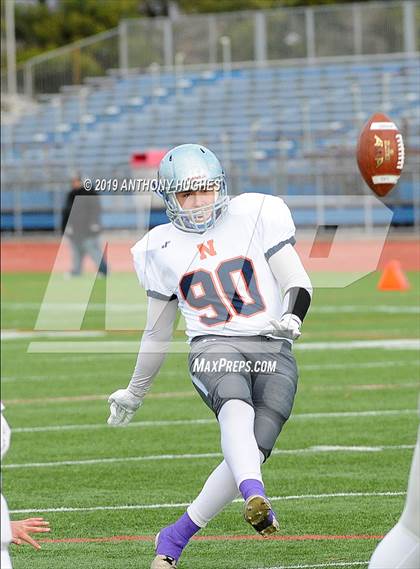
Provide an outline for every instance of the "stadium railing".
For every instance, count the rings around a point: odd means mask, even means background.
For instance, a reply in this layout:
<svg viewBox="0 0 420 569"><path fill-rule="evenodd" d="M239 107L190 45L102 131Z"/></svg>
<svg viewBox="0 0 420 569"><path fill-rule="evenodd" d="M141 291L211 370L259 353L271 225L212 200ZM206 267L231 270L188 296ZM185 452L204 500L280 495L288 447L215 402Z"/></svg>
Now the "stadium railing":
<svg viewBox="0 0 420 569"><path fill-rule="evenodd" d="M165 18L122 20L118 27L30 59L19 70L18 88L28 96L45 93L56 93L62 86L81 84L87 77L105 76L111 67L127 73L132 69L145 70L156 64L174 69L178 66L194 64L217 65L223 63L228 67L231 63L250 61L262 66L267 62L288 59L357 55L370 55L390 53L414 53L417 49L416 20L420 12L420 0L408 0L402 1L385 0L376 2L308 7L179 16L175 21ZM7 82L2 82L2 90L7 87Z"/></svg>

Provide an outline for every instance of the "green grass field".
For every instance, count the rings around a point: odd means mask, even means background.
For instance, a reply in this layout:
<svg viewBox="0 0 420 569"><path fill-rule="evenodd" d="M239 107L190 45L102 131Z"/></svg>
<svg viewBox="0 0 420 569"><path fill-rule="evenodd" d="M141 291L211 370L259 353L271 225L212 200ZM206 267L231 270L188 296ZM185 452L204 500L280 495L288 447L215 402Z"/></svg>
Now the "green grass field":
<svg viewBox="0 0 420 569"><path fill-rule="evenodd" d="M416 410L419 381L418 352L405 343L392 347L372 347L371 341L419 338L419 273L410 273L411 291L388 293L376 291L377 273L343 289L318 289L295 353L300 370L300 383L293 414L278 441L276 452L264 467L265 485L282 524L281 540L254 539L251 528L242 521L241 503L233 503L202 532L203 539L191 542L179 564L180 569L254 569L288 567L365 567L379 538L396 522L402 509L418 422ZM128 382L135 360L135 353L28 353L28 345L38 339L17 336L3 341L2 376L2 397L6 405L6 416L13 429L12 444L3 469L3 490L11 510L29 510L12 514L12 520L41 514L50 521L54 542L44 543L39 553L28 546L11 547L15 569L148 569L153 555L153 537L160 528L176 519L198 492L209 473L221 461L217 422L191 387L184 353L169 356L150 394L130 427L118 430L107 427L107 395ZM3 277L3 329L33 330L47 281L44 274L7 275ZM104 330L105 282L98 280L91 297L91 306L84 320L83 330ZM106 337L78 339L83 345L94 340L137 340L138 332L111 332ZM309 349L313 342L342 342L341 349ZM70 542L75 538L90 539L129 536L124 539ZM42 337L42 342L66 342L66 338ZM365 342L353 349L352 340ZM71 280L67 287L78 286Z"/></svg>

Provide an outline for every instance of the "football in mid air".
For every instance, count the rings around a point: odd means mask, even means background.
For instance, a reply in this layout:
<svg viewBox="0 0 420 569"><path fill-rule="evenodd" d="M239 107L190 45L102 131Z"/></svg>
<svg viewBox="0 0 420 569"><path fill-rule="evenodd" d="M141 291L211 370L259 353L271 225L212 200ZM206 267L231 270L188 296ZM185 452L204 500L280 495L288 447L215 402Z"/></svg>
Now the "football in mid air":
<svg viewBox="0 0 420 569"><path fill-rule="evenodd" d="M393 121L384 114L380 113L375 113L364 126L359 137L357 149L357 161L359 169L365 181L375 194L382 197L388 194L397 183L403 168L405 156L403 138L396 125Z"/></svg>

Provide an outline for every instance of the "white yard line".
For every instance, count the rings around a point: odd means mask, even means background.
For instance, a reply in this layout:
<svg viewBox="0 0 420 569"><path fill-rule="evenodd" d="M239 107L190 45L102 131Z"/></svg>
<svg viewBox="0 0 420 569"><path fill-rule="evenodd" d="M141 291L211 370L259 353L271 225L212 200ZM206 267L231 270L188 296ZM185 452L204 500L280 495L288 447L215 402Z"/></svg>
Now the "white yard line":
<svg viewBox="0 0 420 569"><path fill-rule="evenodd" d="M355 561L353 562L337 562L316 564L306 565L308 564L302 565L285 565L273 567L262 567L257 569L319 569L333 567L333 568L338 567L366 566L369 564L369 561Z"/></svg>
<svg viewBox="0 0 420 569"><path fill-rule="evenodd" d="M138 353L139 342L127 340L123 341L119 340L91 341L87 342L56 341L40 341L30 342L27 349L28 353L58 354L62 353L73 354L79 354L83 353L90 354L94 353L99 354L119 354ZM351 341L329 342L299 342L295 344L294 350L316 351L323 350L351 350L355 348L360 349L373 349L420 350L420 340L409 338L396 339L360 340ZM182 340L176 340L171 343L169 353L174 354L187 354L189 350L188 344ZM221 349L219 353L223 353Z"/></svg>
<svg viewBox="0 0 420 569"><path fill-rule="evenodd" d="M51 383L53 379L53 383L60 382L68 382L74 385L74 369L65 374L26 375L18 376L2 376L1 383L14 383L41 382L45 381ZM91 372L83 371L79 378L84 384L88 380L95 379L95 384L98 379L98 372L89 371ZM115 369L101 369L100 374L101 378L115 377Z"/></svg>
<svg viewBox="0 0 420 569"><path fill-rule="evenodd" d="M94 394L90 395L64 396L28 399L23 398L3 400L5 406L10 405L27 404L31 405L36 404L51 404L67 402L69 403L83 401L107 401L109 394ZM148 399L153 399L182 398L196 396L196 392L192 391L177 391L175 392L165 392L148 394Z"/></svg>
<svg viewBox="0 0 420 569"><path fill-rule="evenodd" d="M109 425L105 423L93 424L77 424L67 425L47 426L33 427L13 428L13 434L20 433L52 432L57 431L67 431L107 429L110 429ZM207 425L211 424L218 425L214 418L210 419L169 420L153 421L139 421L130 423L124 427L115 427L118 428L129 428L154 427L186 425Z"/></svg>
<svg viewBox="0 0 420 569"><path fill-rule="evenodd" d="M146 313L147 309L147 301L141 304L137 303L98 303L54 302L44 304L44 309L48 309L52 314L52 310L56 310L58 314L62 312L69 312L85 310L92 311L97 311L101 312L105 310L112 311L131 313L140 311ZM25 310L35 310L39 311L43 306L42 302L37 303L31 302L9 302L6 301L2 303L2 310L12 310L16 311Z"/></svg>
<svg viewBox="0 0 420 569"><path fill-rule="evenodd" d="M420 339L382 339L380 340L359 340L344 342L308 342L296 343L293 350L348 350L356 348L361 349L391 349L420 350Z"/></svg>
<svg viewBox="0 0 420 569"><path fill-rule="evenodd" d="M107 332L99 330L97 331L52 331L20 330L10 329L1 331L1 341L10 340L18 340L32 338L58 338L62 337L65 338L69 337L74 338L102 337L107 335Z"/></svg>
<svg viewBox="0 0 420 569"><path fill-rule="evenodd" d="M177 455L173 454L151 455L147 456L119 457L96 459L72 460L30 463L23 463L7 464L2 466L3 469L39 468L48 467L75 466L85 466L101 464L121 463L130 462L158 461L163 460L176 460L212 458L217 458L223 456L218 452L214 453L190 454L181 454Z"/></svg>
<svg viewBox="0 0 420 569"><path fill-rule="evenodd" d="M365 368L370 369L385 367L405 366L409 365L420 366L420 360L387 360L385 361L378 361L356 362L340 363L318 364L301 364L298 366L301 371L336 370L347 369L361 369Z"/></svg>
<svg viewBox="0 0 420 569"><path fill-rule="evenodd" d="M295 454L311 452L317 453L328 452L380 452L388 450L410 450L414 449L414 445L391 445L369 446L353 446L331 445L317 445L306 449L298 449L273 451L274 454Z"/></svg>
<svg viewBox="0 0 420 569"><path fill-rule="evenodd" d="M392 383L384 384L386 383L370 384L360 384L338 385L322 385L314 384L311 386L313 390L318 391L339 391L343 390L358 391L375 391L382 390L417 389L420 387L420 380L415 382L397 383Z"/></svg>
<svg viewBox="0 0 420 569"><path fill-rule="evenodd" d="M339 307L333 306L315 306L311 306L311 313L317 313L326 314L330 313L337 314L337 312L348 313L359 313L410 314L420 314L420 307L413 305L340 305ZM128 312L139 311L146 312L147 308L147 301L141 304L137 303L89 303L87 306L86 303L59 302L55 303L47 303L50 310L54 309L58 312L80 310L99 311L110 310L108 311ZM10 302L6 301L1 304L3 309L19 311L22 310L39 310L43 303L25 302Z"/></svg>
<svg viewBox="0 0 420 569"><path fill-rule="evenodd" d="M116 457L92 459L56 461L46 462L22 463L16 463L3 465L3 469L21 469L69 466L85 466L101 464L137 462L169 460L182 460L216 458L222 457L222 453L217 452L213 453L206 453L170 454L124 457ZM375 446L324 446L320 445L299 449L274 449L271 455L286 455L309 454L327 453L336 452L356 452L360 453L402 450L412 450L415 445L397 445Z"/></svg>
<svg viewBox="0 0 420 569"><path fill-rule="evenodd" d="M129 510L144 510L169 508L184 508L190 505L189 501L184 503L139 504L131 505L103 506L81 507L38 508L32 509L22 509L10 510L14 514L33 513L71 512ZM270 501L307 500L321 500L333 498L353 498L376 497L394 497L405 496L407 492L343 492L339 493L313 494L298 495L280 496L270 497ZM242 503L243 499L236 499L232 503Z"/></svg>
<svg viewBox="0 0 420 569"><path fill-rule="evenodd" d="M330 418L353 417L363 417L386 416L396 416L408 414L417 414L417 409L402 409L400 410L380 410L358 411L338 412L334 412L295 414L291 416L291 419L307 419Z"/></svg>
<svg viewBox="0 0 420 569"><path fill-rule="evenodd" d="M344 313L374 313L397 314L420 314L420 307L415 305L341 305L337 306L312 306L310 310L313 313L317 313L326 314L331 313L335 314Z"/></svg>
<svg viewBox="0 0 420 569"><path fill-rule="evenodd" d="M420 366L420 360L394 360L378 361L356 362L340 363L318 364L299 364L299 371L312 371L358 369L372 369L386 367ZM25 375L20 377L12 376L2 376L1 383L27 382L34 381L39 382L46 381L51 382L51 377L48 375ZM54 381L69 381L72 379L70 374L54 375ZM165 376L179 376L181 372L173 370L165 370ZM97 377L97 372L83 372L83 378ZM114 370L109 371L105 369L101 371L101 376L115 374ZM89 359L96 361L96 357L92 356ZM70 362L74 362L74 357L72 357ZM85 360L82 356L81 361ZM68 362L68 358L64 359Z"/></svg>
<svg viewBox="0 0 420 569"><path fill-rule="evenodd" d="M308 413L297 413L291 416L290 420L310 420L334 418L362 417L383 416L389 416L412 415L416 414L416 409L403 409L401 410L364 411L342 412ZM13 434L62 431L109 429L111 428L104 422L103 423L87 424L53 425L29 427L20 427L13 428ZM149 428L182 425L207 425L212 424L216 426L218 424L213 417L208 419L163 420L143 421L134 421L123 427L115 427L124 429L131 428Z"/></svg>

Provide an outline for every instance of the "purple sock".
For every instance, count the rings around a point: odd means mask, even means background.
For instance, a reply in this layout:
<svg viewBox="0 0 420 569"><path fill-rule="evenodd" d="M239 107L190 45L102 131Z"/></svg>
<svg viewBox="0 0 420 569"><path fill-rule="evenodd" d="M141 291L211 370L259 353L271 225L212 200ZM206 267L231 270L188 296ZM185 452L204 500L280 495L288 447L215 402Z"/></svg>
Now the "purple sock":
<svg viewBox="0 0 420 569"><path fill-rule="evenodd" d="M156 549L156 553L160 555L165 555L171 557L177 561L188 542L193 535L198 532L201 528L192 521L187 512L185 512L174 524L164 528L160 532L158 542Z"/></svg>
<svg viewBox="0 0 420 569"><path fill-rule="evenodd" d="M265 492L263 484L259 480L253 479L247 479L243 480L239 486L239 489L245 501L251 496L254 495L265 496Z"/></svg>
<svg viewBox="0 0 420 569"><path fill-rule="evenodd" d="M256 495L266 497L265 491L262 482L254 479L246 479L239 484L239 489L245 501L251 496ZM270 509L268 516L268 519L271 523L273 519L273 513Z"/></svg>

